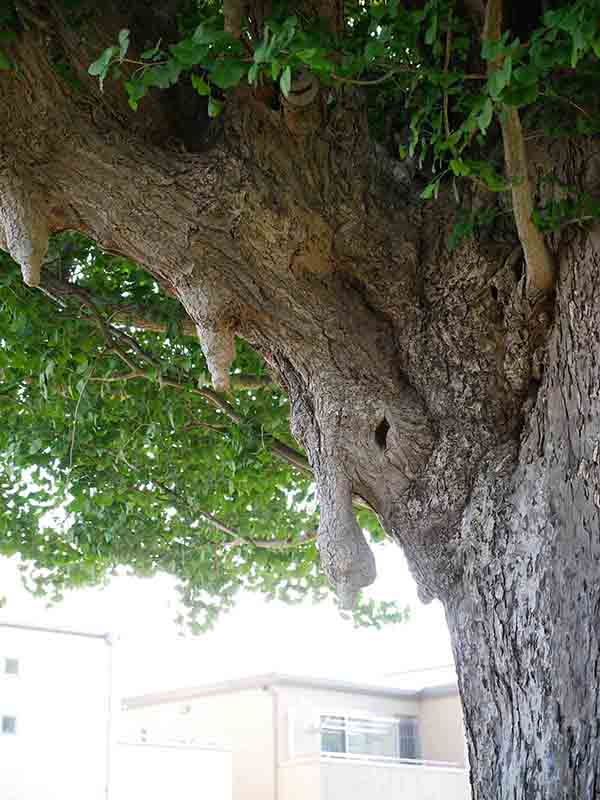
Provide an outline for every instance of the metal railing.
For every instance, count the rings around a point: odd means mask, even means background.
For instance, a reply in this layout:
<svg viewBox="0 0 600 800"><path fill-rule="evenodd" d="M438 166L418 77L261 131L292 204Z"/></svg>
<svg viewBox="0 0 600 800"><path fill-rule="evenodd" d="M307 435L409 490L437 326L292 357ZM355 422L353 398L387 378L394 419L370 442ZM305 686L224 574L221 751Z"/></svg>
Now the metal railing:
<svg viewBox="0 0 600 800"><path fill-rule="evenodd" d="M465 769L456 762L449 762L424 759L408 759L396 757L362 754L321 752L319 756L319 761L337 761L362 763L371 765L420 767L459 771L463 771Z"/></svg>

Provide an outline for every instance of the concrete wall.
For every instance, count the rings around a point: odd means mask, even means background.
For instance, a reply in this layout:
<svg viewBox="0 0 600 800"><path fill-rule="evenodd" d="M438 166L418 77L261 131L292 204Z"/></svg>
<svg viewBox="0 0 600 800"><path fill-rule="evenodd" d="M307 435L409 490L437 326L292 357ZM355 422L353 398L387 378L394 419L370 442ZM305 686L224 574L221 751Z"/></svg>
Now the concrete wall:
<svg viewBox="0 0 600 800"><path fill-rule="evenodd" d="M108 742L107 738L109 645L103 640L0 627L0 717L7 715L16 717L16 735L0 735L0 800L104 800L106 791ZM19 675L4 675L4 661L6 657L19 659Z"/></svg>
<svg viewBox="0 0 600 800"><path fill-rule="evenodd" d="M110 800L164 800L171 798L178 800L232 800L231 754L222 750L181 745L137 744L118 742L113 749L113 763ZM81 800L88 800L82 796Z"/></svg>
<svg viewBox="0 0 600 800"><path fill-rule="evenodd" d="M124 733L127 738L139 737L140 730L145 728L148 741L182 740L214 744L232 751L233 800L274 800L276 775L274 748L274 732L273 699L270 693L260 688L233 693L208 696L186 702L175 702L128 710L124 714Z"/></svg>
<svg viewBox="0 0 600 800"><path fill-rule="evenodd" d="M421 698L419 711L421 742L423 759L450 762L462 766L466 766L465 755L465 735L461 703L458 694L448 694L444 696L425 696Z"/></svg>

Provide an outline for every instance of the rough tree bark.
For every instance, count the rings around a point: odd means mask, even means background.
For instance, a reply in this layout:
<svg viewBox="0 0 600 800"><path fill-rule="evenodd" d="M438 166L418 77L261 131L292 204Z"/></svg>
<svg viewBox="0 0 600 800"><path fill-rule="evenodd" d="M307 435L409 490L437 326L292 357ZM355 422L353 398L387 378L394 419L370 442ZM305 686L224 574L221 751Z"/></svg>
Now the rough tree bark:
<svg viewBox="0 0 600 800"><path fill-rule="evenodd" d="M374 562L352 512L352 494L361 496L376 510L387 533L403 547L423 598L439 598L445 606L453 640L466 719L474 799L535 800L600 797L599 635L600 575L600 232L567 232L548 243L560 271L556 294L527 295L524 259L514 257L516 240L473 240L451 254L445 246L456 210L450 197L428 205L418 200L420 178L389 158L369 140L362 97L353 90L339 91L334 105L322 91L308 107L271 107L247 89L229 98L220 135L207 147L202 114L181 148L170 93L152 98L134 116L114 86L101 95L85 73L91 54L65 22L58 3L26 3L28 24L11 51L20 72L0 74L0 240L22 265L26 281L36 284L49 232L74 228L140 263L178 297L198 329L216 386L225 387L235 335L245 338L262 354L291 398L293 432L309 454L321 501L320 547L324 569L347 601L374 578ZM549 171L591 193L600 190L600 146L580 140L554 149L537 146L536 175ZM157 25L145 2L131 0L128 10L92 19L86 41L108 44L122 26L132 27L135 46L135 18ZM56 54L70 63L83 89L69 88L51 67Z"/></svg>

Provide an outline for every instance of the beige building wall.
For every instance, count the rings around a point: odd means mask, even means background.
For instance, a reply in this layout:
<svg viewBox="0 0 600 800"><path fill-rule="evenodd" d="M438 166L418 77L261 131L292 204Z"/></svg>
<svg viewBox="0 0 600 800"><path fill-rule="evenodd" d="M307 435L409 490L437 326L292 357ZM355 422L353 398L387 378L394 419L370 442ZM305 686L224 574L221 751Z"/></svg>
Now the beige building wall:
<svg viewBox="0 0 600 800"><path fill-rule="evenodd" d="M419 702L413 698L390 698L381 696L328 690L320 690L302 687L290 687L284 686L275 688L278 699L278 759L281 764L290 759L318 754L320 750L320 715L333 713L391 717L404 716L419 716Z"/></svg>
<svg viewBox="0 0 600 800"><path fill-rule="evenodd" d="M419 715L422 751L423 759L448 762L466 767L465 735L461 702L457 692L449 693L442 695L423 695L419 704Z"/></svg>
<svg viewBox="0 0 600 800"><path fill-rule="evenodd" d="M276 776L273 701L269 690L253 689L227 694L214 694L186 701L163 703L141 708L132 708L126 712L126 735L133 735L145 727L149 740L163 740L172 737L191 740L206 744L212 743L232 751L232 780L233 800L274 800Z"/></svg>
<svg viewBox="0 0 600 800"><path fill-rule="evenodd" d="M335 800L335 795L327 799L325 795L321 795L321 764L319 755L284 763L280 766L279 773L278 800Z"/></svg>

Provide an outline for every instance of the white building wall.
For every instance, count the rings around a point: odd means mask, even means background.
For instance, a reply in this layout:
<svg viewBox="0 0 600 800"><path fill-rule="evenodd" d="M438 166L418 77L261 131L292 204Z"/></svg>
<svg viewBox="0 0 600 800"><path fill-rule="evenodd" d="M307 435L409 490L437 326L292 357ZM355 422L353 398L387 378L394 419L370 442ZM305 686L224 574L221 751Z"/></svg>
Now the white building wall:
<svg viewBox="0 0 600 800"><path fill-rule="evenodd" d="M186 745L118 742L114 748L110 800L168 800L232 800L231 753L219 749Z"/></svg>
<svg viewBox="0 0 600 800"><path fill-rule="evenodd" d="M4 627L0 625L0 717L10 715L16 717L16 734L0 734L0 800L105 800L108 774L108 721L109 673L111 649L104 639L68 635ZM7 675L4 671L4 658L17 658L19 663L19 675Z"/></svg>

